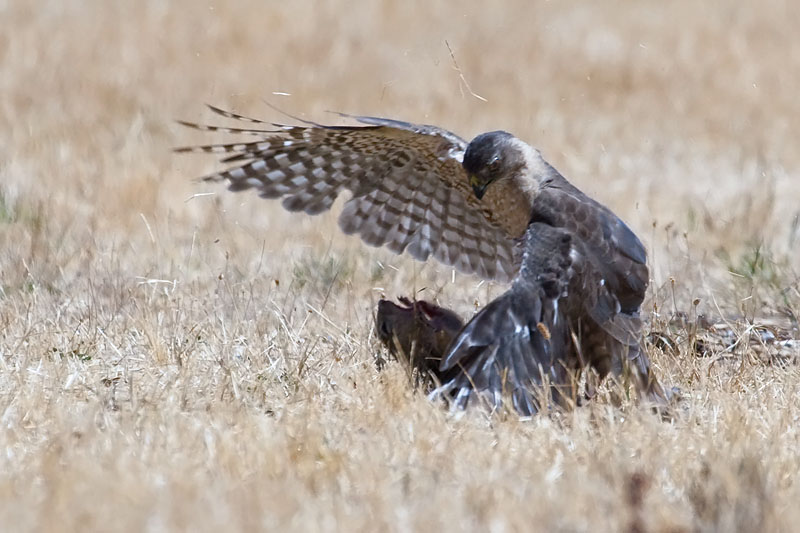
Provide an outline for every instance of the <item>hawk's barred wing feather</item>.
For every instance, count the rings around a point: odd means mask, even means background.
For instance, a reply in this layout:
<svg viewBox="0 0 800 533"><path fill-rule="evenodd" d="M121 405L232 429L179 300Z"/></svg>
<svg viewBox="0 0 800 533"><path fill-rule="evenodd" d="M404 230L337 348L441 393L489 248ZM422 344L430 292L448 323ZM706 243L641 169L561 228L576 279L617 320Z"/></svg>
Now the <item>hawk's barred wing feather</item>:
<svg viewBox="0 0 800 533"><path fill-rule="evenodd" d="M186 121L178 120L177 122L186 127L201 131L216 132L250 135L262 137L267 134L272 134L280 132L274 129L266 130L251 128L236 128L224 126L207 125L194 123ZM196 152L207 151L202 149L204 147L184 147L176 149L177 152Z"/></svg>
<svg viewBox="0 0 800 533"><path fill-rule="evenodd" d="M358 234L367 244L386 247L397 253L407 252L418 260L426 260L430 256L465 273L474 273L484 279L507 281L515 276L519 262L518 235L512 235L503 227L504 213L496 213L474 196L461 163L467 143L455 134L437 127L371 117L349 117L368 125L362 126L325 126L306 122L306 126L286 126L250 118L209 106L213 112L225 117L258 125L268 125L276 129L227 128L180 122L195 129L263 136L256 142L216 144L183 148L177 151L226 154L222 161L240 165L205 177L206 181L228 181L230 190L256 189L264 198L283 198L282 205L289 210L317 214L329 209L345 189L353 195L345 204L339 219L340 226L347 234Z"/></svg>

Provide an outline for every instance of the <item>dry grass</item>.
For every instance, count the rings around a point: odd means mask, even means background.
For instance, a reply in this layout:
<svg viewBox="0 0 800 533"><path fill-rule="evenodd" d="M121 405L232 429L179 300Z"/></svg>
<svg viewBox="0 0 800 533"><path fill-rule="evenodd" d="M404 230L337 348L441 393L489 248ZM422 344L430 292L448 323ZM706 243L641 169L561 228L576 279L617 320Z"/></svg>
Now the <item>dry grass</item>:
<svg viewBox="0 0 800 533"><path fill-rule="evenodd" d="M800 66L799 13L792 2L653 2L487 3L372 2L357 6L344 2L37 1L0 0L0 413L0 527L3 531L176 530L487 530L722 531L793 530L799 522L800 373L793 354L777 359L754 344L695 358L693 317L776 317L798 315L800 169L798 77ZM567 415L542 416L526 422L474 412L459 421L413 392L395 364L379 375L373 365L372 311L377 296L422 292L467 314L499 289L363 246L337 233L332 214L315 219L283 213L277 205L190 181L215 167L207 158L174 156L170 148L201 139L172 120L209 120L203 102L276 119L263 100L319 121L331 109L437 123L465 135L502 127L533 143L576 184L617 211L645 239L654 269L650 304L654 329L670 329L680 353L652 352L663 379L682 388L684 399L670 424L631 404L615 410L602 401ZM468 82L487 102L471 97L451 64L447 39ZM689 324L666 323L684 312Z"/></svg>

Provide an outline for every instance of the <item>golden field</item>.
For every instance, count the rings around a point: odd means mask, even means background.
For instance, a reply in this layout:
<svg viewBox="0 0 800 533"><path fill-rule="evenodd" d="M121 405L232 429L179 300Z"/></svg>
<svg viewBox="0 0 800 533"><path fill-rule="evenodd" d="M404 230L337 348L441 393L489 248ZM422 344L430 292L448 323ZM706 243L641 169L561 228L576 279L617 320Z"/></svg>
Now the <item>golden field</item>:
<svg viewBox="0 0 800 533"><path fill-rule="evenodd" d="M790 1L491 2L61 1L0 0L0 531L671 531L793 531L800 525L800 381L797 318L800 313L800 36L800 12ZM469 138L482 131L504 128L536 146L573 183L617 212L642 238L649 250L652 275L647 332L670 337L673 347L652 346L651 357L662 381L681 390L671 421L629 402L617 408L602 399L571 412L523 419L473 410L458 418L414 392L397 363L378 374L372 316L378 298L414 293L469 314L503 288L371 248L339 233L334 212L317 217L284 213L279 204L192 180L222 167L209 157L172 154L174 146L230 140L181 128L174 119L222 124L203 103L270 120L290 121L267 104L318 122L342 123L329 109L440 125ZM707 323L726 324L730 335L721 341Z"/></svg>

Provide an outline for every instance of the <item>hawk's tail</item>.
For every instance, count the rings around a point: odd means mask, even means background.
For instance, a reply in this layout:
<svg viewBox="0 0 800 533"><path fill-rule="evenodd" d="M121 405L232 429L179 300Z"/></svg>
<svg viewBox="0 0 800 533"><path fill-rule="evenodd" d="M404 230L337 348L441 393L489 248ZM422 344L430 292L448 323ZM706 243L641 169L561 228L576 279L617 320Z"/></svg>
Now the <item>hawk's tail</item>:
<svg viewBox="0 0 800 533"><path fill-rule="evenodd" d="M472 319L453 342L440 367L441 372L460 369L452 378L432 393L432 397L447 396L454 398L454 407L464 408L473 396L482 397L497 409L509 397L517 412L524 416L533 415L549 397L559 403L570 387L570 362L565 358L568 329L565 319L559 313L556 299L544 297L543 293L521 297L512 289L488 305Z"/></svg>
<svg viewBox="0 0 800 533"><path fill-rule="evenodd" d="M532 223L526 231L524 256L518 277L506 293L490 303L471 320L452 343L440 366L442 371L459 369L456 376L445 383L435 394L450 393L454 395L456 406L464 407L474 394L487 398L492 406L499 407L505 397L510 397L516 411L526 416L537 412L549 395L559 403L566 389L571 389L571 368L575 368L576 362L570 360L572 352L568 344L570 328L565 309L558 306L565 293L571 273L571 237L566 231L539 223ZM544 393L539 396L531 391Z"/></svg>

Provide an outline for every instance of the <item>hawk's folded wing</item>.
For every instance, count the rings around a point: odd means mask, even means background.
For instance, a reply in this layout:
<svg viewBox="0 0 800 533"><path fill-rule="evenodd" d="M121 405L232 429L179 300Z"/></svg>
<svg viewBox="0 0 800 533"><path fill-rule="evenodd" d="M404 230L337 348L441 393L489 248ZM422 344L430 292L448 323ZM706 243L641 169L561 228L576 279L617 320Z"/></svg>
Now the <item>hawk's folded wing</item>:
<svg viewBox="0 0 800 533"><path fill-rule="evenodd" d="M643 300L649 279L646 251L642 243L624 222L606 207L589 197L566 181L561 175L554 171L550 182L542 189L534 202L532 220L563 228L570 232L584 247L586 256L617 299L623 312L638 310Z"/></svg>
<svg viewBox="0 0 800 533"><path fill-rule="evenodd" d="M573 236L576 255L573 268L577 270L572 288L583 299L585 312L601 327L616 339L626 345L633 346L639 342L641 325L638 312L644 298L649 279L645 247L625 223L606 207L590 198L567 182L558 173L551 183L541 190L534 203L533 220L565 229Z"/></svg>
<svg viewBox="0 0 800 533"><path fill-rule="evenodd" d="M282 205L289 210L317 214L330 209L339 194L346 190L352 194L341 212L339 223L345 233L359 235L367 244L386 247L396 253L406 252L422 262L430 256L465 273L473 273L484 279L507 281L515 276L519 263L518 242L530 218L530 208L520 196L493 202L492 194L501 194L490 189L482 202L473 194L461 163L467 143L451 132L435 127L371 117L353 117L368 126L327 126L311 123L301 126L289 126L262 122L211 107L212 111L226 117L261 125L265 129L206 126L183 122L187 126L202 130L254 135L262 138L251 142L178 148L178 152L201 152L226 154L222 161L236 166L203 178L212 181L228 181L230 190L256 189L264 198L283 198ZM502 204L503 212L490 208Z"/></svg>

